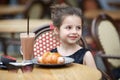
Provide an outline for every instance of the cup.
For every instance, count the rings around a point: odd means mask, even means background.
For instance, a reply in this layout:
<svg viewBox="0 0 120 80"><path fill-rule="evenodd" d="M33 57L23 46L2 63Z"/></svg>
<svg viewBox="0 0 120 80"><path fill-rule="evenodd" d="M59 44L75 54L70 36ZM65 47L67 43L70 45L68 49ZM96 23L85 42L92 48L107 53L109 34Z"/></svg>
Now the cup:
<svg viewBox="0 0 120 80"><path fill-rule="evenodd" d="M33 58L33 54L34 52L33 51L34 45L35 33L29 33L29 35L26 33L20 33L21 47L23 55L23 60L31 60Z"/></svg>

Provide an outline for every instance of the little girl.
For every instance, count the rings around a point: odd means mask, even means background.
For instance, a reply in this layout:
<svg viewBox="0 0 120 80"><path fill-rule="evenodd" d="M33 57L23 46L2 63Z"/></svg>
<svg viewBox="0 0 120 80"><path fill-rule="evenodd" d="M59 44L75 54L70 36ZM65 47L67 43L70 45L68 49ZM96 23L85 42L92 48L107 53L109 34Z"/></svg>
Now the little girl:
<svg viewBox="0 0 120 80"><path fill-rule="evenodd" d="M60 55L69 57L74 58L75 61L73 62L83 64L88 66L96 68L95 62L93 58L92 53L87 49L83 47L76 43L81 39L82 35L83 23L83 17L80 9L78 8L72 7L61 5L55 5L57 6L53 6L52 9L51 17L53 22L54 28L55 26L54 31L61 43L58 47L50 51L52 52L56 52L60 53Z"/></svg>

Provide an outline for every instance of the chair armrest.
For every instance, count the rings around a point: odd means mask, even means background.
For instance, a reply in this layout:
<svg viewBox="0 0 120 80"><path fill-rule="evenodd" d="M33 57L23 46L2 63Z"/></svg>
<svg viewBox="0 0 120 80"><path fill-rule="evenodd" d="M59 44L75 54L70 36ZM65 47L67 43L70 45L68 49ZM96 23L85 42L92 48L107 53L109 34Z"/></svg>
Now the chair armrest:
<svg viewBox="0 0 120 80"><path fill-rule="evenodd" d="M97 54L99 56L103 58L107 58L114 59L120 59L120 55L107 55L102 52L99 51Z"/></svg>
<svg viewBox="0 0 120 80"><path fill-rule="evenodd" d="M120 59L120 55L108 55L102 54L100 55L104 58L116 59Z"/></svg>

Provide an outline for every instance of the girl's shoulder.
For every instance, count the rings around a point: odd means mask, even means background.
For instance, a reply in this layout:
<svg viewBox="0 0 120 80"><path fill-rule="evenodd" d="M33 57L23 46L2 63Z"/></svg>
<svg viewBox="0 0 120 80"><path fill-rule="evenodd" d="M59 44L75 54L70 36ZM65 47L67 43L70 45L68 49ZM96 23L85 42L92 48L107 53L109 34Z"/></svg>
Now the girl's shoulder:
<svg viewBox="0 0 120 80"><path fill-rule="evenodd" d="M78 50L72 55L68 57L71 57L75 59L75 63L78 63L83 64L83 59L85 55L87 52L88 51L90 50L86 48L82 48Z"/></svg>
<svg viewBox="0 0 120 80"><path fill-rule="evenodd" d="M75 52L79 52L86 53L87 51L91 51L90 50L86 48L82 48L77 51Z"/></svg>

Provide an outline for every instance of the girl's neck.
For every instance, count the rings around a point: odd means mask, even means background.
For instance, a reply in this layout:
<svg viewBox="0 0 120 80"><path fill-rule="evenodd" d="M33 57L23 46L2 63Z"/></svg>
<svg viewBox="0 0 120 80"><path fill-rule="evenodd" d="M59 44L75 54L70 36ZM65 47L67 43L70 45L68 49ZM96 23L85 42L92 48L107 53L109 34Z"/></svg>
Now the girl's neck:
<svg viewBox="0 0 120 80"><path fill-rule="evenodd" d="M78 44L62 44L58 47L57 48L59 53L63 56L69 56L73 54L78 50L81 48Z"/></svg>

